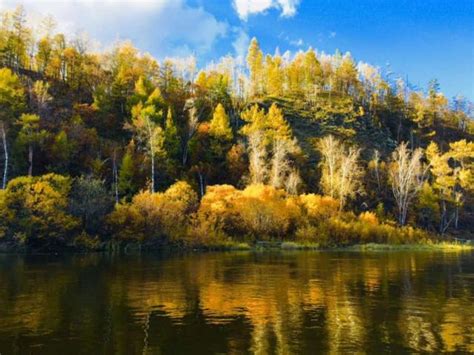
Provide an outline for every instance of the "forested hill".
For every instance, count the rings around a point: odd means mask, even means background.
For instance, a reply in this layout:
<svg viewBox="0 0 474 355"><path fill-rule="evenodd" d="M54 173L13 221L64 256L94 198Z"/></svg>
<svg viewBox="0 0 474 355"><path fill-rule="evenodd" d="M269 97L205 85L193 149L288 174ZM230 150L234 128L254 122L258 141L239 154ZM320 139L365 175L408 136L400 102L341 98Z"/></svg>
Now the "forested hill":
<svg viewBox="0 0 474 355"><path fill-rule="evenodd" d="M85 243L104 241L112 235L124 240L175 239L181 235L194 242L205 237L223 240L240 237L290 238L323 243L328 241L311 239L314 231L323 229L321 218L334 220L334 225L324 225L330 235L338 223L352 223L351 218L365 224L396 228L395 224L416 226L433 233L466 232L472 224L472 194L474 183L473 105L462 97L449 99L443 95L436 80L431 81L425 91L413 90L403 79L387 80L379 69L364 62L356 62L349 53L329 55L310 49L290 55L263 54L256 39L252 39L246 59L229 57L199 70L193 58L158 61L150 55L142 53L129 42L119 43L110 51L96 53L88 50L87 42L57 33L51 20L47 18L40 28L28 28L22 7L11 13L3 13L0 31L0 130L1 147L0 237L25 243L68 242L75 238ZM362 231L353 231L355 240L361 239ZM260 204L264 210L244 210Z"/></svg>

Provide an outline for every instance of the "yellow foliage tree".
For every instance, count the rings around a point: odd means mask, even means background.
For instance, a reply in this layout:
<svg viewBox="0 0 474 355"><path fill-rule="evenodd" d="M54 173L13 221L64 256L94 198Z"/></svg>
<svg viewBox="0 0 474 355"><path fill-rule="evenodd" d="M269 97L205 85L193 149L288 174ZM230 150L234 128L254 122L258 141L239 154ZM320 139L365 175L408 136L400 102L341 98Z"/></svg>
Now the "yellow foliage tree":
<svg viewBox="0 0 474 355"><path fill-rule="evenodd" d="M229 118L224 109L223 105L219 103L216 107L214 111L212 119L209 125L209 134L216 139L229 141L232 140L233 136L232 130L230 126L230 122Z"/></svg>

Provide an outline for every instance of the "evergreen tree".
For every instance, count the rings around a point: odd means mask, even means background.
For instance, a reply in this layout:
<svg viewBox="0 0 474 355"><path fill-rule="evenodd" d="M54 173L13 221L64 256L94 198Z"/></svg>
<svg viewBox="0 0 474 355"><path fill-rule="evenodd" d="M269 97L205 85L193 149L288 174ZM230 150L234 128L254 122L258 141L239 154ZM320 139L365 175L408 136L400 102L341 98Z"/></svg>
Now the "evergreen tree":
<svg viewBox="0 0 474 355"><path fill-rule="evenodd" d="M118 175L118 185L119 195L126 198L127 200L129 199L138 192L138 188L136 185L136 180L135 175L136 167L134 162L133 149L133 143L127 149L122 159Z"/></svg>
<svg viewBox="0 0 474 355"><path fill-rule="evenodd" d="M255 36L251 41L248 51L247 60L247 65L250 72L250 96L257 96L262 94L263 66L263 54L261 50L258 42Z"/></svg>
<svg viewBox="0 0 474 355"><path fill-rule="evenodd" d="M229 117L228 117L222 104L219 103L216 107L213 114L212 120L210 121L209 134L214 138L220 140L227 141L231 141L233 137L232 128L231 130Z"/></svg>

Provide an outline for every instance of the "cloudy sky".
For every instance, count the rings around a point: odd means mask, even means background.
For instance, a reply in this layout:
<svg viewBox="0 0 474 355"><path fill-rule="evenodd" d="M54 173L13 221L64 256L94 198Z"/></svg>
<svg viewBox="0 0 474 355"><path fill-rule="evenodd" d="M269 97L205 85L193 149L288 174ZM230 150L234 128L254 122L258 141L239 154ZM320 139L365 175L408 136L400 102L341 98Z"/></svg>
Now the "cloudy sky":
<svg viewBox="0 0 474 355"><path fill-rule="evenodd" d="M196 55L201 65L227 54L243 54L251 37L256 36L264 50L273 53L278 46L280 51L305 49L310 46L326 53L332 53L337 49L343 52L350 51L357 60L362 60L380 67L387 73L393 72L395 76L402 76L414 84L424 88L430 79L436 78L440 81L442 90L450 97L460 93L474 99L474 0L297 0L68 0L0 0L0 9L8 9L23 4L33 21L49 13L56 18L59 30L72 34L86 32L104 47L118 40L131 39L137 47L158 57Z"/></svg>

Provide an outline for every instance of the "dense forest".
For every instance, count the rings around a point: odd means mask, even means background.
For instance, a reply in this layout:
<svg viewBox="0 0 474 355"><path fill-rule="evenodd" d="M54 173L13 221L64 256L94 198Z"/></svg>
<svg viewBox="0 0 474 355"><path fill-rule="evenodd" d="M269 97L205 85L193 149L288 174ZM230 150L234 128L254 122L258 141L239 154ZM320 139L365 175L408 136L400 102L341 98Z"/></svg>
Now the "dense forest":
<svg viewBox="0 0 474 355"><path fill-rule="evenodd" d="M93 52L82 37L68 38L55 30L54 20L47 16L38 28L28 28L24 10L19 6L15 11L2 13L0 32L0 189L0 241L12 245L39 248L70 246L92 248L135 242L151 245L205 246L210 247L277 239L324 247L369 242L394 243L415 243L450 238L454 233L469 239L474 219L474 136L473 104L461 96L449 99L442 94L436 79L430 82L425 90L414 88L404 80L383 74L379 68L354 60L349 53L324 54L310 48L293 54L264 54L255 38L251 41L246 58L226 57L199 70L193 58L158 61L127 42L117 43L110 51Z"/></svg>

